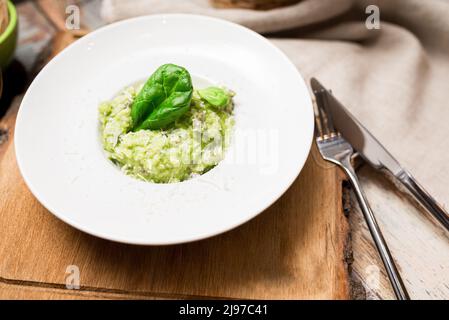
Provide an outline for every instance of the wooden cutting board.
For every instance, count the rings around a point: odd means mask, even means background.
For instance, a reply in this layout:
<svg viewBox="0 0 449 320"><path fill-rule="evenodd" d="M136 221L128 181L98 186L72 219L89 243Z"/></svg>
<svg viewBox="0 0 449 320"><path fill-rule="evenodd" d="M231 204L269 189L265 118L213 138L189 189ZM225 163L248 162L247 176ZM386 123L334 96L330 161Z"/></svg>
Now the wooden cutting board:
<svg viewBox="0 0 449 320"><path fill-rule="evenodd" d="M343 211L342 190L342 175L336 167L325 162L319 157L315 144L299 177L285 194L271 207L249 222L229 232L209 239L181 245L157 247L134 246L115 243L90 236L67 225L56 218L37 201L27 188L17 168L13 143L15 118L22 98L18 97L14 102L8 113L0 122L0 129L8 131L0 146L0 283L0 299L47 299L160 298L238 298L261 299L350 299L351 290L348 263L350 259L348 223ZM70 266L76 266L80 272L80 288L73 290L66 288ZM69 35L61 34L55 42L54 54L74 39Z"/></svg>

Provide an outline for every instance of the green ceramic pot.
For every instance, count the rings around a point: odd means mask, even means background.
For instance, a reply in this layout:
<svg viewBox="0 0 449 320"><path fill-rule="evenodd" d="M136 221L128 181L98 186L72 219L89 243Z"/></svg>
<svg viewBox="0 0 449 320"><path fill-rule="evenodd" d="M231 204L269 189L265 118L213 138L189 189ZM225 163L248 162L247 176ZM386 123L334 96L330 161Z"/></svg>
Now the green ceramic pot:
<svg viewBox="0 0 449 320"><path fill-rule="evenodd" d="M17 13L15 8L11 1L8 1L9 23L6 29L0 36L0 68L3 69L10 63L13 57L17 42L18 26L18 22Z"/></svg>

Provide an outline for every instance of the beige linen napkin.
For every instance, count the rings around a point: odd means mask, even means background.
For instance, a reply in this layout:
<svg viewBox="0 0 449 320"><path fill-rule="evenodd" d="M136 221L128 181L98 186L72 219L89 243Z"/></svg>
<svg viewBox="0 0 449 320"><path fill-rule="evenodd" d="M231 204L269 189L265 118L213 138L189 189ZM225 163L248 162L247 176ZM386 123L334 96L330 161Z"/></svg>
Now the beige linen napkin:
<svg viewBox="0 0 449 320"><path fill-rule="evenodd" d="M110 22L138 15L177 12L211 15L239 23L266 35L291 58L307 81L312 75L321 80L377 137L418 179L441 203L449 206L449 83L449 4L447 0L305 0L295 5L266 11L235 9L213 9L207 0L187 0L179 1L157 0L104 0L102 8L103 17ZM368 30L365 25L367 6L373 4L380 8L380 30Z"/></svg>

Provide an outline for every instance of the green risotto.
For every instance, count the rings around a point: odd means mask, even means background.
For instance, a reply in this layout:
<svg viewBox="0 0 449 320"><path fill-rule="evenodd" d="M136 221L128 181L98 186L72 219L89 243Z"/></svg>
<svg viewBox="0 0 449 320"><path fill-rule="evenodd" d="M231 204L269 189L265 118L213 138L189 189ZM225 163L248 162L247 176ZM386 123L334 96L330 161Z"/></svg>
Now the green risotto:
<svg viewBox="0 0 449 320"><path fill-rule="evenodd" d="M146 181L158 183L179 182L202 174L214 167L224 158L224 152L229 144L234 121L233 116L233 108L232 93L225 89L213 87L200 90L191 90L187 108L184 104L185 111L173 116L169 121L166 116L174 107L170 105L171 110L167 111L159 110L157 106L152 106L154 111L143 113L139 123L135 122L132 113L140 94L145 89L145 85L127 87L112 100L102 103L99 107L99 116L102 145L109 158L128 175ZM140 101L149 101L148 95L143 97ZM146 124L151 122L150 128L145 128ZM153 114L159 111L159 116ZM169 93L164 92L166 97ZM154 125L157 119L158 124Z"/></svg>

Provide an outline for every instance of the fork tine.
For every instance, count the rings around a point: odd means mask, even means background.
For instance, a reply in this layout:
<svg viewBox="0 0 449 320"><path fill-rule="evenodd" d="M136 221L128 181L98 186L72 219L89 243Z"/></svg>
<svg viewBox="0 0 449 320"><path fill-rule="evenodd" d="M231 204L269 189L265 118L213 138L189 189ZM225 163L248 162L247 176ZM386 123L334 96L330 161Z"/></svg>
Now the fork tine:
<svg viewBox="0 0 449 320"><path fill-rule="evenodd" d="M316 138L318 138L322 139L324 135L323 132L321 117L320 117L317 99L314 99L313 107L314 111L315 129L315 134Z"/></svg>
<svg viewBox="0 0 449 320"><path fill-rule="evenodd" d="M326 115L323 109L324 100L323 97L322 92L317 92L317 98L318 112L321 126L322 130L324 136L329 135L329 130L326 119Z"/></svg>
<svg viewBox="0 0 449 320"><path fill-rule="evenodd" d="M323 111L322 107L320 107L321 103L321 98L322 97L318 96L317 107L316 106L315 122L316 122L319 134L319 138L324 139L328 137L329 133L328 126L327 128L326 116L324 112Z"/></svg>
<svg viewBox="0 0 449 320"><path fill-rule="evenodd" d="M335 130L332 122L329 121L329 112L326 111L328 102L326 96L325 97L326 92L321 90L314 91L316 99L316 123L319 128L320 132L320 139L324 139L335 135Z"/></svg>

